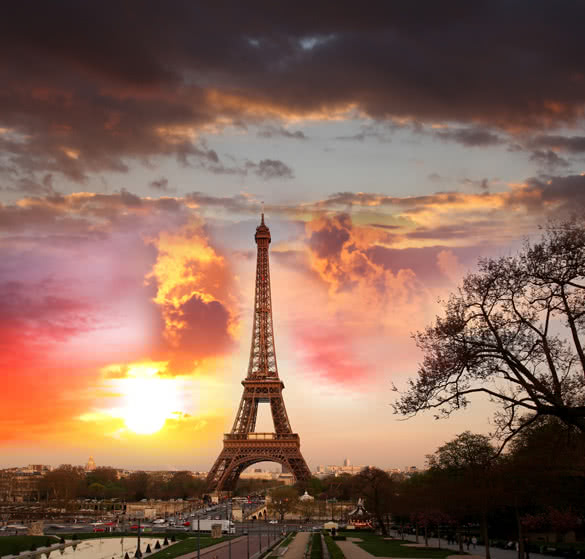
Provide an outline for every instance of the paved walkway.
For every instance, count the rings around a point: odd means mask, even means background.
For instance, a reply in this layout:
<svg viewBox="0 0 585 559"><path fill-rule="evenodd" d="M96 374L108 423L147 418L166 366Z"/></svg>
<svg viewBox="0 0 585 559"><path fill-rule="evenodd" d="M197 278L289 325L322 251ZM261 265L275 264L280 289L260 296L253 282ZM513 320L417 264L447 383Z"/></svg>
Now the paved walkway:
<svg viewBox="0 0 585 559"><path fill-rule="evenodd" d="M362 541L358 538L348 537L347 540L337 540L335 541L343 553L346 559L371 559L375 557L364 550L353 542L358 541Z"/></svg>
<svg viewBox="0 0 585 559"><path fill-rule="evenodd" d="M309 539L310 533L306 532L298 532L290 544L286 553L284 556L284 559L303 559L305 552Z"/></svg>
<svg viewBox="0 0 585 559"><path fill-rule="evenodd" d="M518 553L514 550L506 550L498 548L490 547L490 555L492 559L518 559ZM438 547L452 549L458 551L459 548L457 544L447 544L446 540L441 538L440 543L437 538L429 538L429 547ZM469 550L464 545L464 551L470 554L485 557L485 547L477 544L475 550L471 544ZM555 556L549 555L545 555L531 552L529 555L530 559L551 559ZM415 542L416 536L404 534L404 538ZM424 542L424 538L419 535L419 542ZM392 534L398 537L400 535L393 531Z"/></svg>
<svg viewBox="0 0 585 559"><path fill-rule="evenodd" d="M250 559L260 551L264 552L268 546L273 544L275 540L271 535L269 540L267 533L251 533L247 536L243 536L232 539L231 542L223 542L200 549L200 559ZM197 559L198 557L196 550L180 556L175 559Z"/></svg>

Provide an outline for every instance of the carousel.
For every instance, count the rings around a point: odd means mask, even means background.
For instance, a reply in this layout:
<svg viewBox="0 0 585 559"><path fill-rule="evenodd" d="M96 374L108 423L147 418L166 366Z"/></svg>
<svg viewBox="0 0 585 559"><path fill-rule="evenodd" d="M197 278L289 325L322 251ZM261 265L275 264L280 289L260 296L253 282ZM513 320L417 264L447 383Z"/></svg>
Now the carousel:
<svg viewBox="0 0 585 559"><path fill-rule="evenodd" d="M362 498L359 498L355 509L354 509L348 513L348 520L347 529L353 529L357 530L368 529L373 529L372 521L371 520L371 516L365 508L364 503Z"/></svg>

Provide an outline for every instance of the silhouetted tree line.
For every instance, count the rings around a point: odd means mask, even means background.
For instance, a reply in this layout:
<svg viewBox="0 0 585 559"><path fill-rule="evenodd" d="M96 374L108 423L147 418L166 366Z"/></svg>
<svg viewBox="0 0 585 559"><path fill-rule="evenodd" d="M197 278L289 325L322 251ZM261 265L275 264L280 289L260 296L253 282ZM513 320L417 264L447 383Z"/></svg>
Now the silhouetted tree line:
<svg viewBox="0 0 585 559"><path fill-rule="evenodd" d="M489 541L518 542L522 554L525 538L535 540L535 533L548 533L560 538L572 530L582 539L585 522L585 437L579 429L567 425L555 418L543 418L523 430L511 444L506 453L500 453L487 436L465 432L438 448L434 454L427 456L428 470L407 477L401 474L391 475L376 468L367 468L357 475L331 476L321 480L314 478L307 482L297 484L298 493L309 490L318 500L312 506L316 511L320 502L333 499L355 501L361 496L376 525L386 534L390 524L416 532L426 542L432 533L458 541L462 549L464 538L475 536L482 542L488 542L487 556L489 556Z"/></svg>
<svg viewBox="0 0 585 559"><path fill-rule="evenodd" d="M431 526L436 533L442 525L444 535L450 534L461 542L471 528L488 546L485 556L489 557L489 540L494 538L519 542L520 554L528 534L551 532L561 536L570 530L581 531L585 517L585 438L580 430L566 425L554 418L548 418L532 424L515 439L507 453L500 455L487 437L466 432L441 447L428 458L429 469L401 483L390 506L395 520L409 524L426 534Z"/></svg>
<svg viewBox="0 0 585 559"><path fill-rule="evenodd" d="M42 500L70 501L74 499L86 498L95 499L115 499L129 501L138 501L144 499L159 499L200 497L204 494L205 481L194 477L190 472L185 471L175 472L169 479L168 474L158 473L135 472L125 477L119 479L116 469L105 467L100 467L86 474L82 467L63 465L49 472L40 480L39 491Z"/></svg>

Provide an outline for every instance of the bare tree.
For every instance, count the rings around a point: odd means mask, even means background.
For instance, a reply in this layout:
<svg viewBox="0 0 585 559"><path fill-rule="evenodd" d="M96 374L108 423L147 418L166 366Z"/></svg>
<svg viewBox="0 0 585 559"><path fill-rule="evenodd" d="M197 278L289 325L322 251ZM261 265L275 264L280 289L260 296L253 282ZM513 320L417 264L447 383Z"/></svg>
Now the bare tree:
<svg viewBox="0 0 585 559"><path fill-rule="evenodd" d="M478 272L467 275L457 293L452 294L444 306L445 314L431 326L415 335L417 345L425 354L416 378L409 381L408 388L394 405L395 412L409 417L423 410L435 409L438 418L466 406L470 395L482 393L501 405L496 416L497 432L504 437L504 444L521 429L540 417L553 416L585 433L585 353L582 338L585 325L585 228L582 221L573 220L557 225L549 225L539 243L531 245L527 242L517 256L480 260Z"/></svg>
<svg viewBox="0 0 585 559"><path fill-rule="evenodd" d="M284 521L285 515L293 512L296 510L298 501L298 492L292 487L283 486L273 489L270 494L272 500L268 505L269 512L279 515L281 522Z"/></svg>
<svg viewBox="0 0 585 559"><path fill-rule="evenodd" d="M393 499L393 482L386 472L374 467L365 467L355 478L357 485L360 489L360 493L365 497L366 506L371 513L375 518L383 534L388 535L385 517L390 511L391 504Z"/></svg>

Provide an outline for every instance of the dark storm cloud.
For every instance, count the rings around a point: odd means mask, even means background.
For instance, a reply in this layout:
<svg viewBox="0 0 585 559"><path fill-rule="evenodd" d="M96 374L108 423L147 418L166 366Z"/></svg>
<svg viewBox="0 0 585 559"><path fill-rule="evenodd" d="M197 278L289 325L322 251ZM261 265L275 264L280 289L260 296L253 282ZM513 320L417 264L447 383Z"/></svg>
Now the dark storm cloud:
<svg viewBox="0 0 585 559"><path fill-rule="evenodd" d="M359 133L348 135L343 135L335 137L336 140L345 141L355 141L362 142L370 139L375 140L381 143L390 143L391 141L390 133L400 128L404 128L406 126L400 126L393 123L387 123L386 126L379 126L375 124L367 125L361 127L361 131ZM411 126L412 130L420 131L416 123Z"/></svg>
<svg viewBox="0 0 585 559"><path fill-rule="evenodd" d="M568 137L557 135L540 135L531 139L528 143L528 145L534 148L547 149L551 149L561 150L570 153L576 154L585 152L585 136L572 136Z"/></svg>
<svg viewBox="0 0 585 559"><path fill-rule="evenodd" d="M428 174L427 176L428 180L432 182L441 182L445 179L441 175L435 172Z"/></svg>
<svg viewBox="0 0 585 559"><path fill-rule="evenodd" d="M280 160L265 159L256 164L250 164L250 169L251 167L257 176L266 180L279 178L284 179L290 179L294 178L294 174L291 168Z"/></svg>
<svg viewBox="0 0 585 559"><path fill-rule="evenodd" d="M484 179L476 180L468 178L464 178L459 181L462 185L471 186L485 192L489 191L490 187L490 183L489 179L485 178Z"/></svg>
<svg viewBox="0 0 585 559"><path fill-rule="evenodd" d="M424 9L404 3L370 2L367 11L348 1L337 2L334 9L312 3L236 2L213 3L136 1L124 2L36 2L8 3L0 20L0 117L1 167L17 172L58 172L82 182L91 171L127 171L129 158L144 161L159 155L174 155L185 165L194 161L217 173L224 168L214 152L197 145L194 132L205 125L229 122L242 126L294 115L315 114L352 107L377 120L452 121L469 126L542 128L573 121L582 112L585 99L585 4L571 1L496 1L425 3ZM447 138L469 145L493 145L498 137L489 132L458 131Z"/></svg>
<svg viewBox="0 0 585 559"><path fill-rule="evenodd" d="M543 203L550 202L561 204L561 208L565 209L567 212L580 211L585 207L585 175L570 175L568 176L553 176L549 177L545 180L538 178L532 178L527 181L529 193L538 193L540 199Z"/></svg>
<svg viewBox="0 0 585 559"><path fill-rule="evenodd" d="M231 345L233 341L228 332L229 312L219 301L204 302L198 295L194 295L178 307L170 312L170 318L184 323L183 327L177 332L179 346L189 348L190 360L208 355L221 354Z"/></svg>
<svg viewBox="0 0 585 559"><path fill-rule="evenodd" d="M500 136L484 128L474 127L465 128L441 130L435 133L436 137L443 140L453 141L461 144L467 147L483 147L501 144L505 141Z"/></svg>
<svg viewBox="0 0 585 559"><path fill-rule="evenodd" d="M271 126L267 126L259 130L257 134L259 137L266 138L284 137L284 138L300 140L308 140L307 136L301 130L291 131L281 126L279 127Z"/></svg>
<svg viewBox="0 0 585 559"><path fill-rule="evenodd" d="M530 155L530 160L549 170L554 170L558 168L569 167L569 162L565 159L559 156L553 151L549 149L550 150L536 150Z"/></svg>
<svg viewBox="0 0 585 559"><path fill-rule="evenodd" d="M161 179L154 180L149 183L149 186L155 190L166 191L168 190L168 179L164 177L159 178Z"/></svg>

